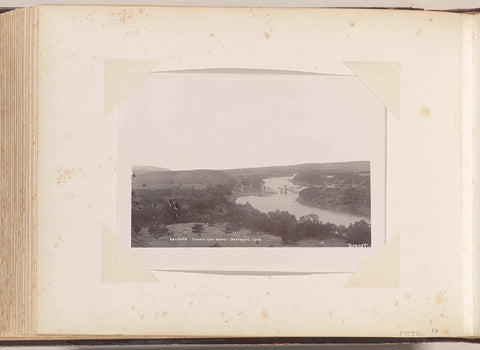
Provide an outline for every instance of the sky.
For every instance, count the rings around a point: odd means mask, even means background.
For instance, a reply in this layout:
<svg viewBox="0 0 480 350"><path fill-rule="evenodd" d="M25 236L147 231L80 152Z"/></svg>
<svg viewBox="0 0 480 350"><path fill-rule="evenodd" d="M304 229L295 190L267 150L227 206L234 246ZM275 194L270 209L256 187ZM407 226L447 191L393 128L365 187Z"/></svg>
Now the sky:
<svg viewBox="0 0 480 350"><path fill-rule="evenodd" d="M385 107L355 76L302 75L294 74L265 74L193 73L151 73L124 101L119 108L119 147L121 160L131 165L150 165L176 170L199 169L224 169L293 164L382 159L385 154Z"/></svg>

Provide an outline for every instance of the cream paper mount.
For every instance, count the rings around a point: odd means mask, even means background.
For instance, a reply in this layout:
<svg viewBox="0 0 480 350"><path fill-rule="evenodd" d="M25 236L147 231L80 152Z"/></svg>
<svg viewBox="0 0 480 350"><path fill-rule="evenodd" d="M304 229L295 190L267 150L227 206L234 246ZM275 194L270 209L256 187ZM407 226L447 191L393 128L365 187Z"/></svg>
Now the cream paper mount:
<svg viewBox="0 0 480 350"><path fill-rule="evenodd" d="M158 281L154 274L146 267L118 237L105 226L102 233L102 281L107 282L154 282ZM160 62L153 60L104 60L104 96L105 100L104 109L105 114L112 112L148 75L158 69ZM345 283L345 287L394 288L399 288L399 261L400 237L399 233L391 237L385 231L385 237L390 237L384 246L375 252ZM345 62L345 64L353 73L385 106L395 118L400 118L400 101L401 69L399 63L366 62Z"/></svg>

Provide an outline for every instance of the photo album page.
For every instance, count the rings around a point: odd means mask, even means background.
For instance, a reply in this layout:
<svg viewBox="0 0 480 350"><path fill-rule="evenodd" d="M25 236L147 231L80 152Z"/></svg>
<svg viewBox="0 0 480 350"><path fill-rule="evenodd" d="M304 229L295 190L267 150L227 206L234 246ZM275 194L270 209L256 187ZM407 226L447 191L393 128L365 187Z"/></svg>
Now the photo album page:
<svg viewBox="0 0 480 350"><path fill-rule="evenodd" d="M471 139L466 134L473 122L472 99L472 15L419 11L251 8L211 8L114 6L41 6L38 10L39 23L38 90L38 191L37 334L113 335L146 337L323 336L451 337L473 335L473 227L473 202L468 185L473 181Z"/></svg>

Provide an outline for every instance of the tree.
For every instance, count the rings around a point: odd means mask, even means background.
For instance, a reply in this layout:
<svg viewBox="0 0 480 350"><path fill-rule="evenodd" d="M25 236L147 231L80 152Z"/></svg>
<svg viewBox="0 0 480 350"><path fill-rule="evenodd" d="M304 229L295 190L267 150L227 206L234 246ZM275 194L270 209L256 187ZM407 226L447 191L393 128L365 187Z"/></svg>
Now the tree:
<svg viewBox="0 0 480 350"><path fill-rule="evenodd" d="M295 216L291 214L286 211L278 211L268 213L269 221L269 231L273 234L282 237L282 241L286 244L295 240L294 233L294 228L297 223Z"/></svg>
<svg viewBox="0 0 480 350"><path fill-rule="evenodd" d="M306 222L310 222L316 224L320 223L319 222L319 218L318 215L312 213L305 216L300 217L299 222L299 223Z"/></svg>
<svg viewBox="0 0 480 350"><path fill-rule="evenodd" d="M347 243L354 244L366 244L371 245L371 225L365 221L361 220L349 225L346 229Z"/></svg>

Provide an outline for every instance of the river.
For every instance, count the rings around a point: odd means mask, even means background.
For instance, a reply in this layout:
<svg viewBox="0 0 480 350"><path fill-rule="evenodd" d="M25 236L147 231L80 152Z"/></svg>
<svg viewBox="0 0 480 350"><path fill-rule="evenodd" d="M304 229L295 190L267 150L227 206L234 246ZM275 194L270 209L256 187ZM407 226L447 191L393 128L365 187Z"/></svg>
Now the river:
<svg viewBox="0 0 480 350"><path fill-rule="evenodd" d="M268 196L261 196L253 195L240 197L236 199L236 203L241 204L249 203L255 208L266 213L278 210L283 211L287 211L292 214L298 219L301 217L312 213L318 215L320 221L325 223L329 222L338 225L347 225L356 221L364 220L370 223L370 219L366 217L335 211L305 205L297 201L298 196L297 192L303 188L295 185L291 182L293 176L277 177L264 179L266 190L270 189L278 193ZM287 193L283 194L285 187L287 187Z"/></svg>

